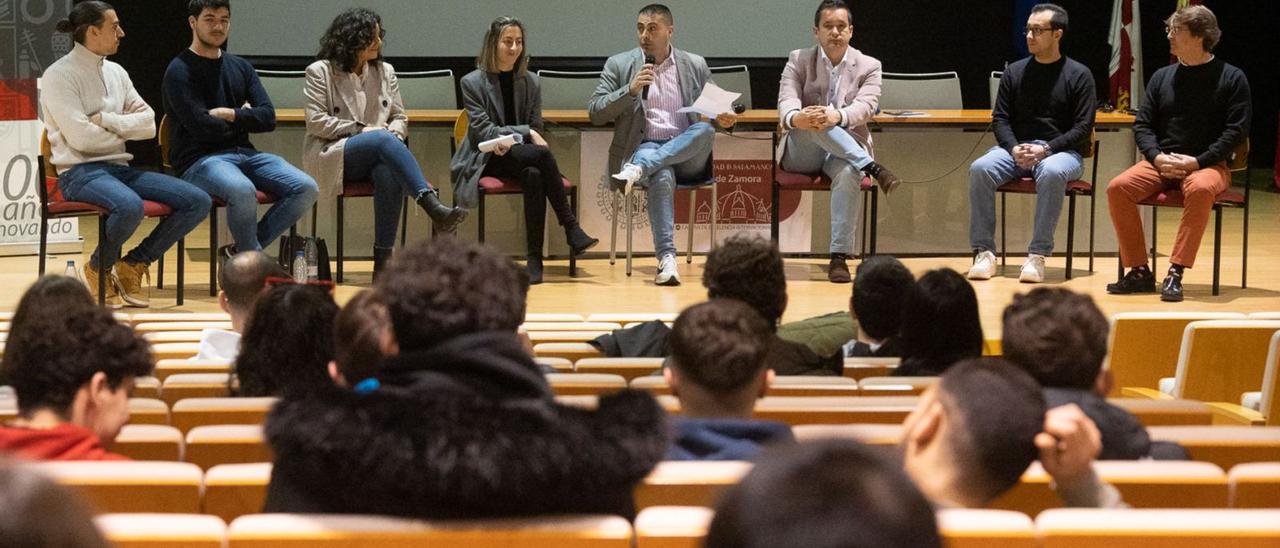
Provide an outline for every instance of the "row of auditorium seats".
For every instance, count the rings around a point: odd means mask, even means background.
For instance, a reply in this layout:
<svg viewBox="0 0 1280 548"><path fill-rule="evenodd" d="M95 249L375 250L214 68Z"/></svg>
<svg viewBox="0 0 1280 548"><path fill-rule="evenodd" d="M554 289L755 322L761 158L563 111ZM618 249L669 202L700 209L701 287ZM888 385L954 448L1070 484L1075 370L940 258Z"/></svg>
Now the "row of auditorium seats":
<svg viewBox="0 0 1280 548"><path fill-rule="evenodd" d="M917 404L918 396L767 396L758 400L754 415L757 419L776 420L792 425L821 424L900 424ZM188 432L197 427L230 424L261 424L276 399L268 397L200 397L179 399L170 406L160 399L130 398L130 424L170 425L182 432ZM1146 426L1209 426L1214 423L1213 409L1204 403L1187 400L1152 400L1136 398L1112 398L1109 402L1132 413ZM556 398L562 403L585 408L595 408L599 396L587 395L563 395ZM0 396L0 421L8 420L17 415L16 401L12 397ZM679 401L672 395L659 395L658 400L670 413L680 414Z"/></svg>
<svg viewBox="0 0 1280 548"><path fill-rule="evenodd" d="M625 548L694 548L700 546L713 516L707 508L661 507L642 511L633 526L624 519L610 516L573 516L492 520L429 522L370 516L347 516L272 514L248 515L228 523L210 516L183 515L112 514L98 517L98 526L121 548L146 548L179 544L193 548L281 546L343 547L356 545L403 546L452 546L462 548L526 547ZM1280 512L1261 510L1057 510L1040 515L1034 522L1027 516L994 510L946 510L937 512L939 532L950 548L989 547L1033 547L1094 548L1100 543L1106 546L1204 546L1228 542L1232 547L1274 546L1280 536Z"/></svg>
<svg viewBox="0 0 1280 548"><path fill-rule="evenodd" d="M634 525L617 516L572 516L462 521L418 521L375 516L272 514L246 515L229 522L209 515L110 514L97 517L97 524L119 548L145 548L180 545L190 548L245 548L301 546L327 548L372 545L394 548L404 546L448 546L460 548L494 548L516 546L531 548L700 548L714 514L708 509L694 507L665 506L647 509L638 515ZM1074 548L1161 546L1172 547L1226 545L1234 548L1273 547L1280 543L1280 510L1117 510L1067 509L1047 511L1033 520L1023 514L994 510L945 509L937 511L938 530L948 548L1033 548L1037 547Z"/></svg>
<svg viewBox="0 0 1280 548"><path fill-rule="evenodd" d="M101 512L205 513L228 520L262 511L272 467L270 462L223 464L204 470L192 463L171 461L91 462L40 462L35 469L82 493ZM1238 464L1227 471L1213 463L1189 461L1099 461L1094 465L1099 477L1117 487L1127 504L1135 508L1280 508L1280 461ZM637 509L672 505L713 507L719 496L751 470L751 463L735 461L668 461L660 463L634 490ZM990 507L1033 515L1062 506L1047 475L1037 462L1024 473L1020 482Z"/></svg>

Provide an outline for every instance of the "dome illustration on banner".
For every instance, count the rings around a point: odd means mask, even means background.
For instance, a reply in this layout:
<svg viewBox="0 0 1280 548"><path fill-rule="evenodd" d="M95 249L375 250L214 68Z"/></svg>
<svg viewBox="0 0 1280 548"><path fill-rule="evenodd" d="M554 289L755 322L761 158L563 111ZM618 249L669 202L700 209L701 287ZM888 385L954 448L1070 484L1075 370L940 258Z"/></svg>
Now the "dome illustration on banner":
<svg viewBox="0 0 1280 548"><path fill-rule="evenodd" d="M719 223L736 224L768 224L770 220L769 204L765 200L742 189L742 185L735 185L734 191L719 197L718 210L718 219ZM711 207L705 202L700 205L696 214L698 223L710 223Z"/></svg>

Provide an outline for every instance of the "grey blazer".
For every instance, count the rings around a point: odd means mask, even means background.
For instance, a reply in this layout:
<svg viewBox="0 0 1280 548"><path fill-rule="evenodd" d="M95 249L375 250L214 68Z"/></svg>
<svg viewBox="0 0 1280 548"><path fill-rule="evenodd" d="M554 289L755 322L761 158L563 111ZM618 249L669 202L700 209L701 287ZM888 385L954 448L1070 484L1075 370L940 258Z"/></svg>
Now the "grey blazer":
<svg viewBox="0 0 1280 548"><path fill-rule="evenodd" d="M644 53L639 47L630 51L614 55L607 60L596 89L588 104L590 121L595 125L614 124L614 134L609 153L608 174L619 172L623 163L630 159L643 140L647 122L642 99L628 95L628 87L634 76L644 64ZM676 62L684 106L690 106L696 101L706 83L711 80L711 73L704 58L672 47L672 52ZM712 165L709 161L701 178L708 179L712 176ZM698 122L700 117L694 113L687 113L690 124ZM615 186L622 182L614 179Z"/></svg>
<svg viewBox="0 0 1280 548"><path fill-rule="evenodd" d="M503 100L498 74L477 69L462 77L459 83L462 95L464 108L468 117L468 127L464 141L459 143L450 163L455 206L471 209L478 206L478 181L492 154L479 152L478 143L508 134L520 134L526 143L530 143L530 129L543 130L539 77L531 72L513 79L513 92L515 120L505 120Z"/></svg>
<svg viewBox="0 0 1280 548"><path fill-rule="evenodd" d="M332 197L343 193L344 147L347 138L360 133L364 127L372 125L385 125L403 141L407 138L408 118L404 109L394 69L390 64L385 62L369 65L370 77L377 77L382 81L380 97L367 97L368 102L376 101L379 108L376 118L366 119L365 112L355 112L355 87L348 74L330 62L322 60L314 62L307 67L305 81L305 108L306 132L304 143L303 169L318 182L321 197Z"/></svg>

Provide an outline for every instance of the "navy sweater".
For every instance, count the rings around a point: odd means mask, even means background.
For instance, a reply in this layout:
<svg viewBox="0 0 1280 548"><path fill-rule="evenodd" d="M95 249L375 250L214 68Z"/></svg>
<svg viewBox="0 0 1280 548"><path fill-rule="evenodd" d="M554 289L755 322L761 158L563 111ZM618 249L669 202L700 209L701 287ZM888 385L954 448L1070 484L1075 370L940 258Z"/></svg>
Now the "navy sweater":
<svg viewBox="0 0 1280 548"><path fill-rule="evenodd" d="M276 121L274 108L252 65L243 58L224 52L220 59L204 58L185 48L169 65L164 75L162 87L166 114L170 119L170 139L169 160L180 175L203 156L236 148L253 148L247 134L274 131ZM215 108L230 108L236 111L235 121L231 122L209 115L208 111Z"/></svg>
<svg viewBox="0 0 1280 548"><path fill-rule="evenodd" d="M1073 150L1085 155L1091 146L1089 139L1095 119L1095 84L1089 69L1080 63L1063 56L1056 63L1042 64L1029 57L1010 64L1003 73L993 111L994 132L1000 147L1010 151L1018 144L1035 140L1045 140L1053 152Z"/></svg>
<svg viewBox="0 0 1280 548"><path fill-rule="evenodd" d="M1150 163L1161 153L1178 153L1196 157L1200 167L1205 168L1228 160L1234 147L1249 135L1251 114L1250 88L1244 73L1239 69L1216 58L1199 66L1189 67L1176 63L1157 70L1148 83L1146 95L1133 125L1137 148Z"/></svg>

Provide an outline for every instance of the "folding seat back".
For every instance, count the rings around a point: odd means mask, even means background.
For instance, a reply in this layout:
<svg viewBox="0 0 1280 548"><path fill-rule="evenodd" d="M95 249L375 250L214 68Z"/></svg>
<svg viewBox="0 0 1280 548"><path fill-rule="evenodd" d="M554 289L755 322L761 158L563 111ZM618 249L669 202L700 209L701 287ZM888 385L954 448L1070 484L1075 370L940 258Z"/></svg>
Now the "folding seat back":
<svg viewBox="0 0 1280 548"><path fill-rule="evenodd" d="M424 546L447 546L457 548L493 548L504 547L541 548L631 548L632 530L626 519L615 516L566 516L507 519L442 521L417 521L378 516L294 514L260 514L240 517L228 527L229 548L279 548L298 547L319 548L346 548L354 546L376 546L384 548L404 548Z"/></svg>

